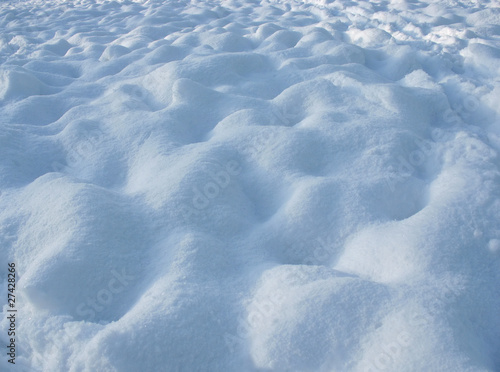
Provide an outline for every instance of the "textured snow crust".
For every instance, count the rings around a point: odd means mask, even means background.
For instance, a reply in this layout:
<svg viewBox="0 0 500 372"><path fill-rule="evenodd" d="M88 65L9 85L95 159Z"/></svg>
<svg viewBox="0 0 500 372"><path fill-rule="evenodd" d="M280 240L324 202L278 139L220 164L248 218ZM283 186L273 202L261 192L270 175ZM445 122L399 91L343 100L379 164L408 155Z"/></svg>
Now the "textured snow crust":
<svg viewBox="0 0 500 372"><path fill-rule="evenodd" d="M500 6L498 1L357 1L11 1L0 3L0 257L1 297L7 299L7 262L16 262L18 321L16 367L9 365L2 351L0 371L90 372L185 371L491 372L500 371L500 123ZM7 344L7 307L4 300L0 336L3 351Z"/></svg>

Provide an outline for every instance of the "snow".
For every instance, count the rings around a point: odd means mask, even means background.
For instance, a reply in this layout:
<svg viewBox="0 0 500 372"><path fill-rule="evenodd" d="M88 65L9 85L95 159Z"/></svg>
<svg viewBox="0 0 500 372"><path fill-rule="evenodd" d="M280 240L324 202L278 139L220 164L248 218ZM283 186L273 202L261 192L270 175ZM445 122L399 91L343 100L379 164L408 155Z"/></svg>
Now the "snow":
<svg viewBox="0 0 500 372"><path fill-rule="evenodd" d="M7 299L7 262L17 263L16 366L8 364L5 351L0 361L0 371L112 371L121 372L152 371L458 371L500 371L500 118L500 4L495 0L429 1L233 0L207 1L7 0L0 3L0 214L1 297ZM4 352L8 345L8 305L3 301L0 337Z"/></svg>

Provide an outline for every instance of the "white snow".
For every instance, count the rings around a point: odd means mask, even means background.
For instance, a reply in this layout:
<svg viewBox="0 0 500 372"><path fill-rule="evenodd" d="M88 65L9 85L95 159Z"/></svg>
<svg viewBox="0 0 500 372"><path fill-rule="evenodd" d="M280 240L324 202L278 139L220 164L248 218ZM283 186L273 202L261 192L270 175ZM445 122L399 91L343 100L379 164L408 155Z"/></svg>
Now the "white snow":
<svg viewBox="0 0 500 372"><path fill-rule="evenodd" d="M493 0L403 0L205 1L5 0L0 5L0 235L2 319L0 371L65 372L218 371L500 372L500 2ZM8 364L7 262L15 262L17 271L16 366Z"/></svg>

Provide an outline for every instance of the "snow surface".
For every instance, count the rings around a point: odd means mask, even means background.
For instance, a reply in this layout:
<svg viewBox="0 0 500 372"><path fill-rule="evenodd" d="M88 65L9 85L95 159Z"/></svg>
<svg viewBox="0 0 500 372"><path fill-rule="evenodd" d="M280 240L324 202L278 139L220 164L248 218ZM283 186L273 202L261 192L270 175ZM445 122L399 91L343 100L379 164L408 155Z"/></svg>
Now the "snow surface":
<svg viewBox="0 0 500 372"><path fill-rule="evenodd" d="M2 371L116 371L120 372L157 371L426 371L500 371L500 117L500 3L492 0L260 1L243 0L199 1L6 0L0 4L0 243L3 310L0 334ZM17 355L15 368L7 363L7 262L17 263Z"/></svg>

